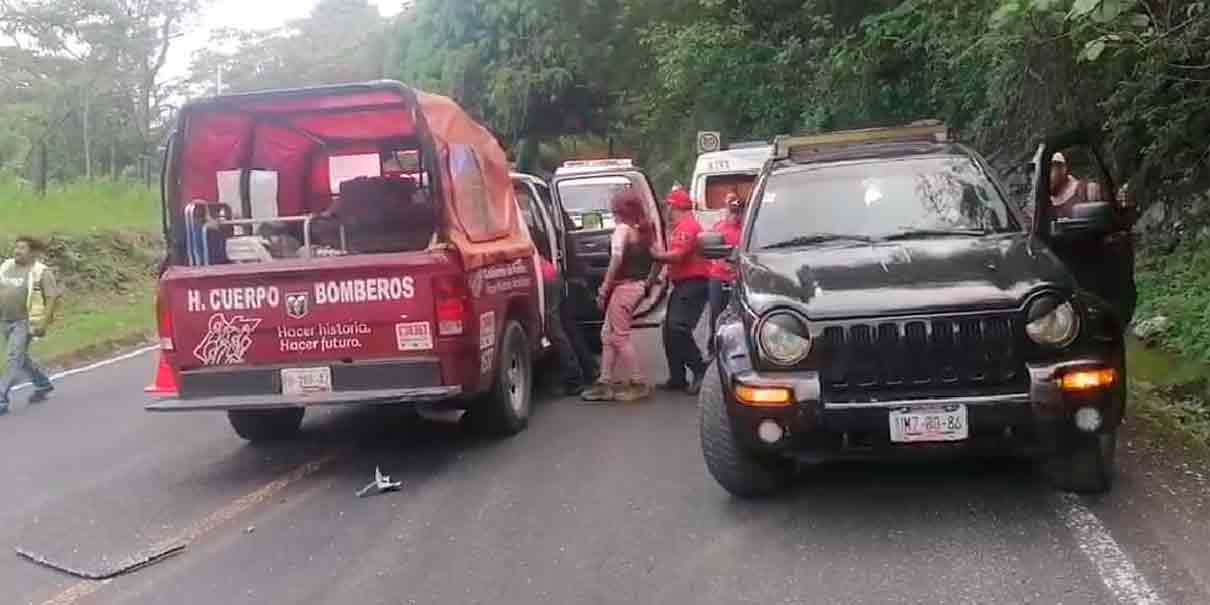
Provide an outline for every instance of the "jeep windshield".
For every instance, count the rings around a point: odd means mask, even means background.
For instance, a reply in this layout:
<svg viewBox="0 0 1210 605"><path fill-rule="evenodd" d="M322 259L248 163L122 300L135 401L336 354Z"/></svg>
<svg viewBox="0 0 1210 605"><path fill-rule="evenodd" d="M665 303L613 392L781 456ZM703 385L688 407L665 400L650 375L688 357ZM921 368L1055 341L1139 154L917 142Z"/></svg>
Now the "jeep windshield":
<svg viewBox="0 0 1210 605"><path fill-rule="evenodd" d="M631 181L623 176L597 176L595 177L583 177L561 180L558 184L558 191L563 208L571 218L577 229L612 228L613 224L609 201L618 193L632 186ZM601 220L600 225L594 225L590 218L590 224L585 225L584 220L587 215L599 215Z"/></svg>
<svg viewBox="0 0 1210 605"><path fill-rule="evenodd" d="M988 177L971 159L960 156L930 157L790 168L772 173L763 191L751 231L749 247L754 250L792 247L826 243L861 243L877 241L977 236L1020 229L1001 196Z"/></svg>

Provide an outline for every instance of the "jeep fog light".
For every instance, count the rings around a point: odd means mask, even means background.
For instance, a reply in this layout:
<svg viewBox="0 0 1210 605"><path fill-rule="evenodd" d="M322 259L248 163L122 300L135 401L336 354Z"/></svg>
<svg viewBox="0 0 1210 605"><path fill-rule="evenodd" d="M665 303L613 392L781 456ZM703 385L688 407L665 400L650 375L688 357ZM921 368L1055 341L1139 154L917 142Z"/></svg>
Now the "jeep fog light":
<svg viewBox="0 0 1210 605"><path fill-rule="evenodd" d="M779 423L771 419L766 419L759 422L757 433L761 441L767 444L774 444L781 440L785 433L784 430Z"/></svg>
<svg viewBox="0 0 1210 605"><path fill-rule="evenodd" d="M1090 433L1094 432L1100 428L1103 421L1102 416L1099 410L1093 407L1080 407L1076 412L1074 419L1076 427L1083 432Z"/></svg>

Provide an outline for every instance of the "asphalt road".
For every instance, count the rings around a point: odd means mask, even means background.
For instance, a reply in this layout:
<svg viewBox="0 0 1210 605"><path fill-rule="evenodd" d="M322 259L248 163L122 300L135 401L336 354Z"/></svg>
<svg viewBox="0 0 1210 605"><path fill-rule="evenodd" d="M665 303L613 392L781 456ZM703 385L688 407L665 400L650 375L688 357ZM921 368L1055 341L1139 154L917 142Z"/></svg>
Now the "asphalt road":
<svg viewBox="0 0 1210 605"><path fill-rule="evenodd" d="M526 433L504 441L481 440L449 424L411 422L386 410L350 409L309 414L299 441L254 448L235 437L221 414L154 415L143 412L141 388L152 374L155 358L146 355L60 380L56 399L32 408L19 403L0 423L0 542L83 571L103 570L161 546L188 544L179 555L107 582L84 580L28 562L12 553L0 556L0 604L298 603L369 604L487 603L498 605L596 603L1210 603L1210 523L1205 506L1206 471L1133 434L1123 446L1119 489L1099 499L1058 495L1043 484L1025 463L970 461L925 465L836 465L811 469L785 498L755 503L733 500L707 476L698 446L694 400L669 394L638 405L590 405L567 399L543 398ZM403 482L402 490L362 499L355 497L377 468ZM663 379L655 333L643 335L653 377Z"/></svg>

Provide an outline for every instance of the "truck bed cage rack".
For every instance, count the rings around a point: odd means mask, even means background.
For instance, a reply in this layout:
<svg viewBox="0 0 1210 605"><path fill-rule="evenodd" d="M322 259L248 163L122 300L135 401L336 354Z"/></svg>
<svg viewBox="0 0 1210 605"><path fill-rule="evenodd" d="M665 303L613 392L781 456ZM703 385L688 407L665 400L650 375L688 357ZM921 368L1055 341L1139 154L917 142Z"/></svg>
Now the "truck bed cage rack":
<svg viewBox="0 0 1210 605"><path fill-rule="evenodd" d="M239 219L231 218L231 208L226 204L222 203L198 201L188 204L185 209L186 229L186 243L189 254L189 265L194 266L207 266L213 263L210 247L210 233L228 227L254 226L266 223L303 223L303 250L312 251L311 227L316 215L312 214L294 216ZM342 223L339 227L341 252L347 253L348 249L346 230ZM205 212L199 225L198 216L199 208Z"/></svg>

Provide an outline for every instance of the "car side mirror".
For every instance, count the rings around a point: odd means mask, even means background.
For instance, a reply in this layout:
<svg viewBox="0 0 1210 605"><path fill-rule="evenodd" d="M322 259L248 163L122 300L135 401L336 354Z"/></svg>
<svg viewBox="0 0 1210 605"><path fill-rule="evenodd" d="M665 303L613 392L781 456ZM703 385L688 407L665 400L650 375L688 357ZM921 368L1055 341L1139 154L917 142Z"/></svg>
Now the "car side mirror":
<svg viewBox="0 0 1210 605"><path fill-rule="evenodd" d="M705 258L713 260L731 260L735 248L726 244L724 237L720 234L716 233L705 233L698 236L697 247L700 254Z"/></svg>
<svg viewBox="0 0 1210 605"><path fill-rule="evenodd" d="M1058 217L1051 221L1051 237L1056 240L1069 241L1101 237L1112 233L1115 229L1116 220L1114 208L1110 202L1099 201L1080 203L1073 206L1069 217Z"/></svg>

